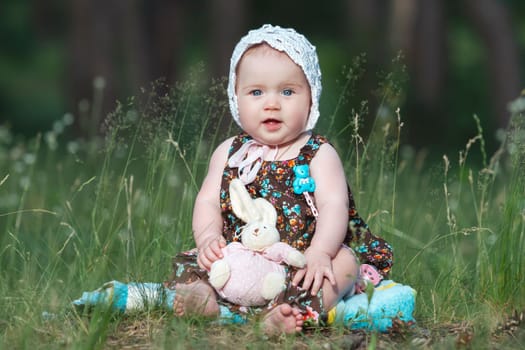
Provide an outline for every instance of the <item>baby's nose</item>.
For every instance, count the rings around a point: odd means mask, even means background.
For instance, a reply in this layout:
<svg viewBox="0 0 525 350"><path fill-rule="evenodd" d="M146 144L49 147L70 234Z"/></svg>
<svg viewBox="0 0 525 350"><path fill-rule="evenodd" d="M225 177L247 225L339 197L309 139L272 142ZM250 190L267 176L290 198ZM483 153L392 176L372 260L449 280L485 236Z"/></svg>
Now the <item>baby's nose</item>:
<svg viewBox="0 0 525 350"><path fill-rule="evenodd" d="M269 93L267 96L267 98L265 104L265 110L275 110L280 108L280 104L277 95L273 93Z"/></svg>
<svg viewBox="0 0 525 350"><path fill-rule="evenodd" d="M258 228L254 230L253 235L257 237L259 233L259 229Z"/></svg>

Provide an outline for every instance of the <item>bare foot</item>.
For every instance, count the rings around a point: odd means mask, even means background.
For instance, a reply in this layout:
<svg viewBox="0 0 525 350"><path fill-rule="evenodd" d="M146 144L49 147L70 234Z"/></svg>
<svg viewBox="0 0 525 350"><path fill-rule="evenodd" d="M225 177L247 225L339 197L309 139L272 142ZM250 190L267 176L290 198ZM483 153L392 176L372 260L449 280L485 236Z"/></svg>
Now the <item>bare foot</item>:
<svg viewBox="0 0 525 350"><path fill-rule="evenodd" d="M300 332L302 329L303 322L303 318L301 313L299 309L293 307L288 304L280 304L272 310L266 316L263 321L263 326L266 334L276 334L283 333L290 334Z"/></svg>
<svg viewBox="0 0 525 350"><path fill-rule="evenodd" d="M182 316L188 314L195 314L205 316L217 316L219 313L219 305L218 305L215 293L211 286L202 281L197 281L189 284L177 283L175 286L175 297L173 306L174 314L177 316Z"/></svg>

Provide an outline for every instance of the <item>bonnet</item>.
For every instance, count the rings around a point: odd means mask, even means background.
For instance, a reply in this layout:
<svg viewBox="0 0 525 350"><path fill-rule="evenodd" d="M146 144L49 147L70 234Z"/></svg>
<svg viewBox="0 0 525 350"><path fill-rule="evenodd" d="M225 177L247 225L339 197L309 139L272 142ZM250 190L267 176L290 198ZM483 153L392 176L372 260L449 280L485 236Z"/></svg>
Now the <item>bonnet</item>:
<svg viewBox="0 0 525 350"><path fill-rule="evenodd" d="M231 57L228 87L227 89L230 109L234 120L240 127L240 119L238 110L237 97L235 92L236 78L236 69L239 62L244 53L252 46L257 44L264 43L277 50L286 53L303 71L310 86L311 94L311 103L310 112L305 130L309 130L313 129L319 117L319 101L322 87L321 84L321 74L317 55L315 47L302 35L291 29L265 24L261 28L249 31L247 35L242 38L236 46Z"/></svg>

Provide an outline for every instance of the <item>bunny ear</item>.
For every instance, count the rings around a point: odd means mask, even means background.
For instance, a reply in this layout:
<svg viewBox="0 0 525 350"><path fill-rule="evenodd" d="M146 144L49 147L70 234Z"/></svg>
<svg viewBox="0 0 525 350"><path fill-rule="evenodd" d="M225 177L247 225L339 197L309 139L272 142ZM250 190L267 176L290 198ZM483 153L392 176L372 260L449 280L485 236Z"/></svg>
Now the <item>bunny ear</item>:
<svg viewBox="0 0 525 350"><path fill-rule="evenodd" d="M246 223L248 223L262 219L258 209L255 205L253 200L241 180L237 179L233 179L230 184L229 189L233 212L234 212L236 216Z"/></svg>
<svg viewBox="0 0 525 350"><path fill-rule="evenodd" d="M254 200L254 203L256 207L258 212L262 217L262 221L263 223L275 225L277 221L277 215L275 207L267 200L263 198L258 198Z"/></svg>

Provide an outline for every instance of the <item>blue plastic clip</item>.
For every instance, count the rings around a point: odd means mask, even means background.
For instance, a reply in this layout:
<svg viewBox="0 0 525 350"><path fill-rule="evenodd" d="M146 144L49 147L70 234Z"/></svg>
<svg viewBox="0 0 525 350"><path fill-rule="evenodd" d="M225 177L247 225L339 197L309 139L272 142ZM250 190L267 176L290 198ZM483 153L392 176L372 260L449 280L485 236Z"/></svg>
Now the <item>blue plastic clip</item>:
<svg viewBox="0 0 525 350"><path fill-rule="evenodd" d="M293 167L294 175L295 173L295 178L293 182L293 189L296 194L302 194L305 192L315 192L315 182L313 178L309 176L309 167L306 163L302 165L297 165Z"/></svg>

